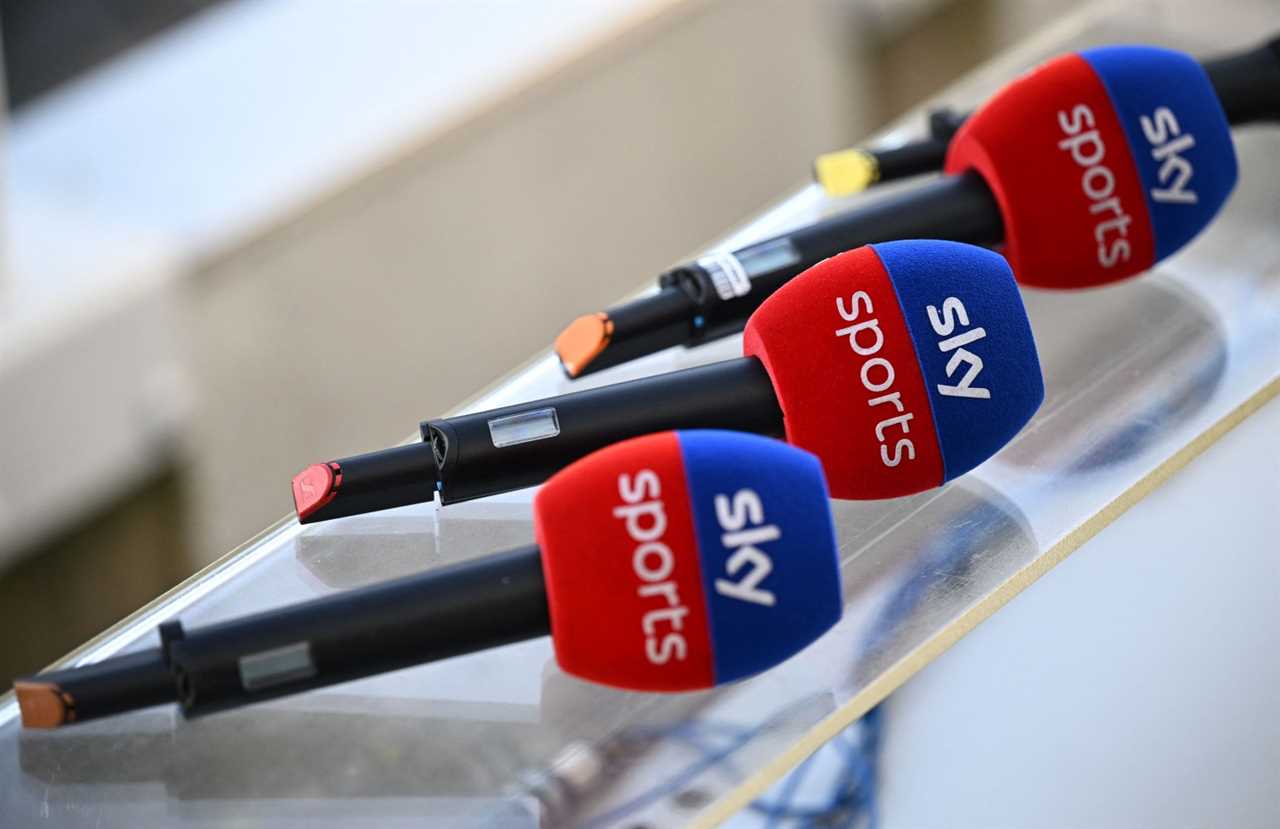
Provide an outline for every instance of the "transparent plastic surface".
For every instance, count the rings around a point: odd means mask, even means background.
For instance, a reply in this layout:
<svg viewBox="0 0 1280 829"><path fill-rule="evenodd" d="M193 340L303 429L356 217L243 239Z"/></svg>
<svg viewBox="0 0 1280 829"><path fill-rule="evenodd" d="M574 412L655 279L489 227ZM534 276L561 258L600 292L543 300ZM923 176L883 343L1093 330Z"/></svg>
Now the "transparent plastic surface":
<svg viewBox="0 0 1280 829"><path fill-rule="evenodd" d="M1118 286L1078 293L1024 292L1040 348L1048 396L1036 420L994 459L945 489L882 503L835 502L847 603L843 620L816 644L773 671L717 691L671 696L630 693L585 684L557 670L548 640L532 641L191 721L164 706L55 732L21 731L11 695L0 699L0 824L69 826L296 822L310 826L558 826L666 826L723 819L870 707L1280 388L1280 171L1280 129L1255 127L1236 132L1243 179L1223 214L1197 242L1152 273ZM443 508L424 505L302 528L287 520L66 659L72 665L156 643L156 623L175 616L197 625L532 542L528 491ZM938 97L953 105L971 104L1036 60L1076 46L1115 41L1163 42L1204 54L1245 45L1276 25L1268 3L1241 4L1228 16L1187 1L1092 6ZM548 355L516 372L468 408L482 409L736 355L737 338L689 351L675 349L571 385ZM838 208L810 187L728 240L738 245ZM711 747L690 735L715 733Z"/></svg>

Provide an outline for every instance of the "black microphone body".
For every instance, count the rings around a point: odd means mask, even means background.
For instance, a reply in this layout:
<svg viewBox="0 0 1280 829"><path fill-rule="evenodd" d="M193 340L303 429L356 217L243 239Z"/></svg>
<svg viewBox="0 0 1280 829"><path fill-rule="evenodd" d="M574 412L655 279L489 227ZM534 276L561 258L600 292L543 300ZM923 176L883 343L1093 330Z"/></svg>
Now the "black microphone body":
<svg viewBox="0 0 1280 829"><path fill-rule="evenodd" d="M665 430L715 428L775 436L783 435L783 419L772 383L764 367L754 357L745 357L473 414L424 421L421 425L423 440L433 448L439 492L443 503L454 503L539 484L574 460L620 440ZM519 442L509 443L502 435L503 424L532 423L531 430L515 435Z"/></svg>
<svg viewBox="0 0 1280 829"><path fill-rule="evenodd" d="M660 276L657 293L608 309L599 316L608 319L607 342L582 354L571 353L557 341L557 350L567 373L576 378L677 345L692 346L741 331L749 315L782 284L823 259L863 244L913 238L929 238L992 246L1005 241L1000 208L987 185L973 173L940 178L727 254L713 255L677 267ZM1237 126L1280 119L1280 37L1254 49L1202 62L1229 123ZM934 138L899 148L904 175L941 169L947 142ZM966 118L959 114L942 135L950 135Z"/></svg>
<svg viewBox="0 0 1280 829"><path fill-rule="evenodd" d="M1234 127L1253 123L1280 120L1280 36L1252 50L1205 61L1204 67L1218 96L1228 120Z"/></svg>
<svg viewBox="0 0 1280 829"><path fill-rule="evenodd" d="M732 255L742 265L750 281L750 289L740 296L725 300L716 292L709 269L715 267L714 262L686 264L663 275L661 295L677 287L687 299L681 318L675 319L666 327L673 339L667 345L696 343L741 331L751 313L782 285L820 261L862 244L907 239L928 238L982 245L996 244L1004 234L998 205L989 189L976 174L934 179L895 196L870 203L857 210L844 212L736 251ZM611 349L606 349L591 370L613 365ZM654 306L665 306L671 299L665 297L653 299ZM691 328L690 307L696 322Z"/></svg>
<svg viewBox="0 0 1280 829"><path fill-rule="evenodd" d="M547 598L538 548L530 546L185 632L173 622L161 627L163 647L171 667L178 701L190 717L550 634Z"/></svg>

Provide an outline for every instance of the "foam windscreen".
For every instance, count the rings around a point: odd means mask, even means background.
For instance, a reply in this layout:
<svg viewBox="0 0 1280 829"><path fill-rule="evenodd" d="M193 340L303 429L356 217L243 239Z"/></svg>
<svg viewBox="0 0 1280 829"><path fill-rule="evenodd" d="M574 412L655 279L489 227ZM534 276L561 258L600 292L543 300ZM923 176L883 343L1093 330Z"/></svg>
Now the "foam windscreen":
<svg viewBox="0 0 1280 829"><path fill-rule="evenodd" d="M901 496L935 487L972 469L1002 447L1025 425L1043 401L1043 383L1032 334L1010 266L999 254L960 243L916 240L866 246L825 260L781 287L751 316L744 333L744 352L760 359L774 382L788 441L819 456L832 494L839 499L871 499Z"/></svg>
<svg viewBox="0 0 1280 829"><path fill-rule="evenodd" d="M821 465L811 454L766 437L723 431L664 432L621 442L578 461L551 478L534 497L535 532L541 552L557 661L566 672L589 680L635 690L679 691L706 688L766 670L806 646L838 621L843 605L834 527Z"/></svg>
<svg viewBox="0 0 1280 829"><path fill-rule="evenodd" d="M944 169L951 174L974 170L992 187L1005 223L1005 251L1020 282L1034 286L1072 288L1104 284L1141 272L1185 245L1213 219L1235 185L1237 165L1228 122L1203 66L1188 55L1160 47L1114 46L1087 50L1053 59L1005 87L970 117L951 142Z"/></svg>

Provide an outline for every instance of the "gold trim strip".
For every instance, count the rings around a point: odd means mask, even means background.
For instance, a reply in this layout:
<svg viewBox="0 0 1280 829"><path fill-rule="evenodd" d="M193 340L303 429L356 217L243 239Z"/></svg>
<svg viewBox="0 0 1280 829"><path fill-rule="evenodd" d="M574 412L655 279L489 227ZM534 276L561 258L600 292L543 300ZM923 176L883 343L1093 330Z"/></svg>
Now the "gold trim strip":
<svg viewBox="0 0 1280 829"><path fill-rule="evenodd" d="M1131 486L958 618L953 624L922 644L879 676L842 706L820 722L786 751L780 754L698 815L690 825L694 827L714 827L735 815L764 793L790 770L849 726L983 621L1167 481L1198 456L1280 393L1280 377L1276 377Z"/></svg>

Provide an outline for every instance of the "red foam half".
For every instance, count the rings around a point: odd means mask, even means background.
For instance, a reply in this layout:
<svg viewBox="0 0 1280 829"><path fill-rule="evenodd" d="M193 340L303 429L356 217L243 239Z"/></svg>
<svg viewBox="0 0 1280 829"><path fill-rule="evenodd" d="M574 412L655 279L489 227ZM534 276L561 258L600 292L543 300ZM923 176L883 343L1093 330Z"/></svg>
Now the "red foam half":
<svg viewBox="0 0 1280 829"><path fill-rule="evenodd" d="M548 480L534 499L535 534L541 551L557 662L565 671L588 680L635 690L677 691L711 687L714 683L713 656L696 538L684 465L676 433L666 432L621 442L578 461Z"/></svg>
<svg viewBox="0 0 1280 829"><path fill-rule="evenodd" d="M832 497L847 499L876 499L907 495L937 486L943 481L943 462L921 368L896 292L879 257L871 247L863 247L825 260L789 282L767 300L748 321L744 336L744 352L761 360L772 378L784 416L788 441L817 455L823 463Z"/></svg>

